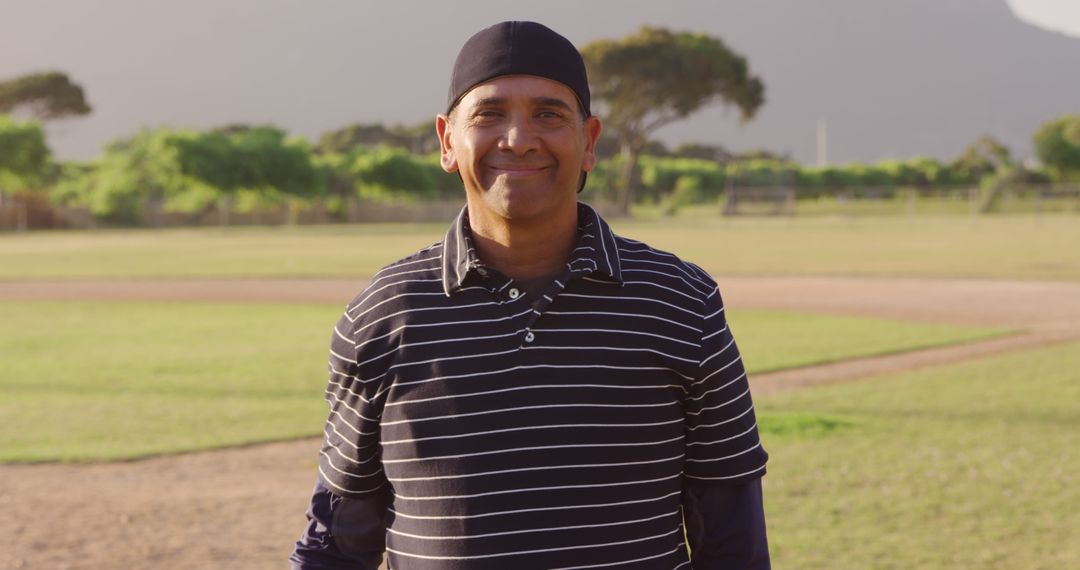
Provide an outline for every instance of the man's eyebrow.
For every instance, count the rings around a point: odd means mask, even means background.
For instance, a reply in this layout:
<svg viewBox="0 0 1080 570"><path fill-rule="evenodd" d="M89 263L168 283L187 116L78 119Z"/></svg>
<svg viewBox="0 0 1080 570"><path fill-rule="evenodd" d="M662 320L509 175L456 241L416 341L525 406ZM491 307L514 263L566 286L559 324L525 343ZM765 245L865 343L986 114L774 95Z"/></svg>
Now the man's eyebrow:
<svg viewBox="0 0 1080 570"><path fill-rule="evenodd" d="M503 97L484 97L475 102L474 105L475 107L486 106L496 106L505 104L507 100Z"/></svg>
<svg viewBox="0 0 1080 570"><path fill-rule="evenodd" d="M550 97L538 97L533 99L533 103L539 106L544 106L555 107L569 111L573 111L573 108L566 102L561 99Z"/></svg>

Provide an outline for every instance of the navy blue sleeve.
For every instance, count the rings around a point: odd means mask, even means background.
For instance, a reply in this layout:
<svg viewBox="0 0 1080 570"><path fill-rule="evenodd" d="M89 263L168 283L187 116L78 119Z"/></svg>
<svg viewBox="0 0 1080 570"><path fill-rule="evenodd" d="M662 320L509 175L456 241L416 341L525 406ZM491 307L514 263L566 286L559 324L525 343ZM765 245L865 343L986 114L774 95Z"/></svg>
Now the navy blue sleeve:
<svg viewBox="0 0 1080 570"><path fill-rule="evenodd" d="M386 494L376 494L360 499L343 498L330 492L320 479L316 483L307 514L308 524L290 559L292 570L378 570L385 547L385 530L384 523L388 500Z"/></svg>
<svg viewBox="0 0 1080 570"><path fill-rule="evenodd" d="M704 484L693 480L685 480L683 494L683 506L693 570L767 570L771 568L764 515L761 478L747 482L733 485Z"/></svg>

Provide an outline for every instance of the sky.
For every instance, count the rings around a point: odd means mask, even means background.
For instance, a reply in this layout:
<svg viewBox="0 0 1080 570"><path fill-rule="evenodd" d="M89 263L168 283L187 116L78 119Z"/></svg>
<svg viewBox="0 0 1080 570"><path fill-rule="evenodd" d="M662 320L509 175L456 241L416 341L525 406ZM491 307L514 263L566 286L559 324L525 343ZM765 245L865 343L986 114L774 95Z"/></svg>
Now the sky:
<svg viewBox="0 0 1080 570"><path fill-rule="evenodd" d="M1009 5L1017 16L1028 23L1074 36L1080 38L1080 0L1007 0Z"/></svg>

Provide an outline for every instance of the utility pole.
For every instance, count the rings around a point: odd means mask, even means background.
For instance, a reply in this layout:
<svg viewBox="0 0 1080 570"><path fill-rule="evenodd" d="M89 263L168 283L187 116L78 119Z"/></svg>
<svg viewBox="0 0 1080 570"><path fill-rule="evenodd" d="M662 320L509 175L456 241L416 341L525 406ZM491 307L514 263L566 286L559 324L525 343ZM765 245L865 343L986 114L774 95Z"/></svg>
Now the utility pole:
<svg viewBox="0 0 1080 570"><path fill-rule="evenodd" d="M825 118L819 118L817 124L817 166L822 167L826 167L828 164L827 149L827 123Z"/></svg>

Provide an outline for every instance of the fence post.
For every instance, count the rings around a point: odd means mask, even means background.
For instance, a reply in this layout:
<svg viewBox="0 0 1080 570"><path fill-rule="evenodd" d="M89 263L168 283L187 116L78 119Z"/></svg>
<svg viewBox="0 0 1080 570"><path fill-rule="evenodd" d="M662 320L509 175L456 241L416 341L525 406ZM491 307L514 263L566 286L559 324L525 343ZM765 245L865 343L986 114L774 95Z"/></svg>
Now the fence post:
<svg viewBox="0 0 1080 570"><path fill-rule="evenodd" d="M17 206L17 215L16 228L18 232L26 232L28 229L28 205L25 199L20 198L16 198L15 202Z"/></svg>

